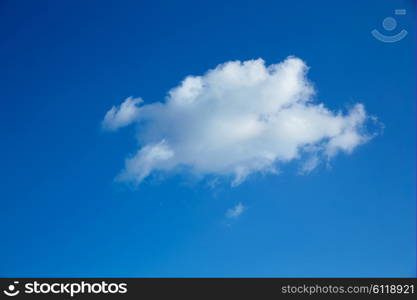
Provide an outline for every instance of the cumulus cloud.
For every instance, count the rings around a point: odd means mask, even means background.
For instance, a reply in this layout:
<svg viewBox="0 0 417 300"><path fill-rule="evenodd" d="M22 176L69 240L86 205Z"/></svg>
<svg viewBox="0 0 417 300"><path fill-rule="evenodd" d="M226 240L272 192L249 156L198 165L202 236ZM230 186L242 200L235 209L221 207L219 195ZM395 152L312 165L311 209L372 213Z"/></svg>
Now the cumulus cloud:
<svg viewBox="0 0 417 300"><path fill-rule="evenodd" d="M237 205L232 208L228 209L226 213L226 217L234 219L238 218L246 209L244 205L241 204L243 203L238 203Z"/></svg>
<svg viewBox="0 0 417 300"><path fill-rule="evenodd" d="M165 100L145 105L140 98L127 98L120 106L111 108L106 114L103 121L103 127L109 130L115 130L135 122L137 125L138 151L126 159L125 166L117 179L138 184L154 172L166 172L185 171L199 176L210 175L230 178L233 186L240 184L250 175L256 173L278 173L282 165L297 159L302 162L301 173L308 173L316 167L322 159L328 160L340 152L350 153L359 145L369 140L372 136L365 131L365 123L369 118L363 105L359 103L352 106L347 112L331 111L322 104L314 100L315 89L306 77L308 67L300 58L290 57L280 63L266 66L262 59L226 62L200 76L188 76L176 87L170 90Z"/></svg>

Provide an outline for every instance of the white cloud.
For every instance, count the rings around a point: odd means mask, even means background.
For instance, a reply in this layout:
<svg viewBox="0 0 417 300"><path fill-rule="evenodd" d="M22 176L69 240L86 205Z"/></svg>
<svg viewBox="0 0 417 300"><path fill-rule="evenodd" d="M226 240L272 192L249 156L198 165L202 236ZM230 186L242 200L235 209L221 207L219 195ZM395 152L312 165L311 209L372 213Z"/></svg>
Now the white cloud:
<svg viewBox="0 0 417 300"><path fill-rule="evenodd" d="M143 105L141 99L128 98L118 107L110 108L103 121L103 127L113 131L134 122L138 124L138 140L140 146L136 154L126 159L125 166L118 179L139 183L153 172L186 171L199 176L209 175L230 177L233 185L238 185L253 173L277 173L281 165L297 159L302 162L301 173L308 173L324 159L328 160L340 152L350 153L359 145L369 140L371 136L365 133L365 121L369 119L362 104L356 104L346 113L329 111L323 104L313 101L315 90L306 77L307 67L301 59L290 57L283 62L265 67L263 59L226 62L200 76L187 76L180 85L170 90L165 101Z"/></svg>
<svg viewBox="0 0 417 300"><path fill-rule="evenodd" d="M320 161L319 157L315 154L313 155L307 159L300 169L299 172L299 174L307 174L314 170L318 165Z"/></svg>
<svg viewBox="0 0 417 300"><path fill-rule="evenodd" d="M242 203L238 203L237 205L232 208L228 209L226 213L226 217L234 219L238 218L246 209L246 208Z"/></svg>
<svg viewBox="0 0 417 300"><path fill-rule="evenodd" d="M137 105L144 101L142 99L138 98L133 99L132 97L128 97L119 107L113 106L106 114L102 122L102 126L104 129L113 131L130 124L136 120L140 109Z"/></svg>

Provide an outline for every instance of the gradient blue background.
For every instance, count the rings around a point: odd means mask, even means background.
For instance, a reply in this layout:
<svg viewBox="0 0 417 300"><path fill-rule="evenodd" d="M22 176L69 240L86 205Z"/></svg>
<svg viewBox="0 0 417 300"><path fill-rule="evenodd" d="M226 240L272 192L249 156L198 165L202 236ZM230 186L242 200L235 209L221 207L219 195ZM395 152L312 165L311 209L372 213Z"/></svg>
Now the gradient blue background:
<svg viewBox="0 0 417 300"><path fill-rule="evenodd" d="M389 276L416 276L415 134L416 92L415 1L409 1L253 1L1 1L0 6L0 276ZM131 95L143 97L146 102L161 101L167 92L189 74L200 74L222 62L263 57L268 64L281 61L289 55L295 55L305 60L310 67L309 77L317 87L319 99L334 110L359 101L385 125L384 133L349 155L339 155L328 170L324 165L308 176L298 176L291 165L279 176L256 176L234 189L223 183L214 190L186 176L149 181L135 190L112 180L122 167L125 156L137 150L131 127L116 134L102 133L100 123L107 109ZM400 43L386 44L375 40L369 32L375 28L384 33L380 22L397 8L407 8L407 16L396 16L398 29L405 28L410 34ZM225 210L241 202L248 207L238 220L230 221L225 216Z"/></svg>

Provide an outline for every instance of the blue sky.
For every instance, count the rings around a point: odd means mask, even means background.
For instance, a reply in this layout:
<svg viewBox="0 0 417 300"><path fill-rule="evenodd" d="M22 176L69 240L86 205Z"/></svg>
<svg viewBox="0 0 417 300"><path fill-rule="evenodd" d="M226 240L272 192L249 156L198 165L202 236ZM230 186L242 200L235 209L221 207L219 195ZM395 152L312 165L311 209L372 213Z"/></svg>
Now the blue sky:
<svg viewBox="0 0 417 300"><path fill-rule="evenodd" d="M0 275L5 276L313 276L416 276L415 121L416 110L415 1L371 1L343 4L332 1L259 1L87 1L25 1L21 2L3 1L0 5L1 127L0 212L2 244L0 248ZM300 176L292 163L285 166L280 175L253 175L235 188L223 181L213 189L207 186L207 181L182 173L158 177L144 181L136 189L127 183L114 181L115 176L123 169L124 158L138 149L133 126L114 133L103 132L101 123L106 112L129 96L141 97L148 103L163 100L168 90L176 86L188 75L200 75L226 61L263 58L267 65L281 62L290 55L296 55L310 67L308 75L317 92L316 97L331 110L343 109L359 102L384 125L383 133L355 149L352 154L341 154L332 159L330 168L322 164L309 174ZM387 16L396 17L399 31L402 27L410 33L403 41L390 44L377 41L370 33L374 28L383 31L381 22ZM238 218L227 218L227 211L240 203L246 207ZM394 16L394 9L407 8L407 16Z"/></svg>

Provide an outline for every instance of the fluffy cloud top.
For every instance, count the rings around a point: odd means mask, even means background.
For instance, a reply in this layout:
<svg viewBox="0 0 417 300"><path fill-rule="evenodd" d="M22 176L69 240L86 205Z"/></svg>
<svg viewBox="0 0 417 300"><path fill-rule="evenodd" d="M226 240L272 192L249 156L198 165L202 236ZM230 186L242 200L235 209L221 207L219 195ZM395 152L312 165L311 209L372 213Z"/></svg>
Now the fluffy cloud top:
<svg viewBox="0 0 417 300"><path fill-rule="evenodd" d="M276 173L281 165L300 158L304 162L301 172L306 173L315 168L322 159L329 159L339 152L350 153L359 145L369 140L370 136L364 132L364 125L368 117L362 104L356 104L346 113L329 111L323 104L313 102L314 89L306 77L307 66L301 59L290 57L283 62L266 66L262 59L243 61L233 61L222 64L200 76L187 76L180 85L170 90L165 101L144 105L141 99L127 98L120 106L111 108L106 114L103 121L103 127L110 130L115 130L132 123L138 123L139 150L126 159L125 167L117 179L139 183L153 172L183 170L199 175L225 176L232 178L232 185L237 185L246 179L248 175L259 172L267 172Z"/></svg>

